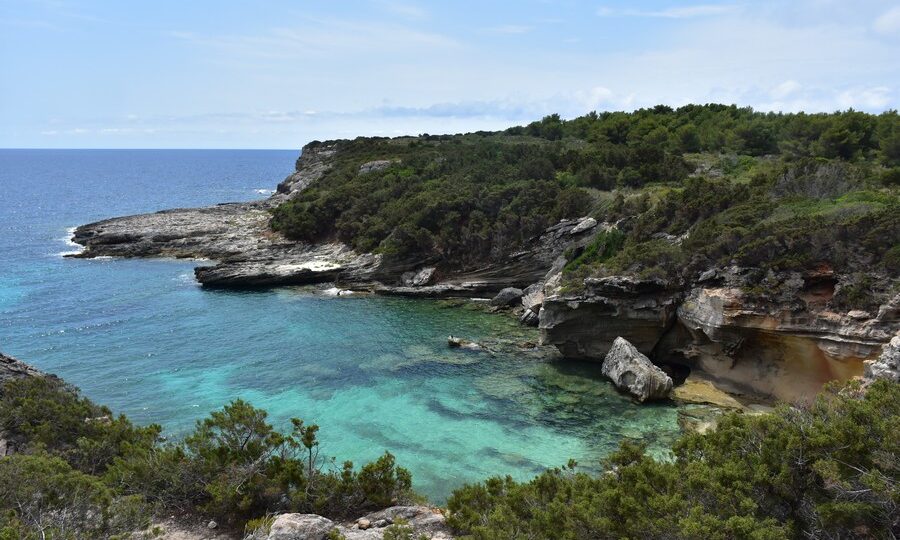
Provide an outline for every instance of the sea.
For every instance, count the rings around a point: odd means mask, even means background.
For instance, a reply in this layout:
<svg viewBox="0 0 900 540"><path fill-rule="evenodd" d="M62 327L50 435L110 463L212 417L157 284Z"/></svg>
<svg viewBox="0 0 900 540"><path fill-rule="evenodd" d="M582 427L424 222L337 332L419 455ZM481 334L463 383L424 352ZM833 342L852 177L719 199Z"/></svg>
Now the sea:
<svg viewBox="0 0 900 540"><path fill-rule="evenodd" d="M320 455L361 464L390 451L413 475L414 489L437 503L444 502L454 488L500 474L523 480L575 458L582 470L599 470L605 457L625 439L645 442L650 452L662 459L679 432L677 408L671 404L636 405L601 377L598 363L566 360L552 354L537 355L508 345L483 352L448 349L447 336L511 343L537 340L536 330L521 327L515 319L448 302L363 295L331 297L312 287L240 292L202 289L193 279L193 268L204 261L149 259L71 259L63 256L79 249L70 241L73 227L108 217L266 197L293 168L297 150L0 150L0 350L75 384L83 394L140 424L161 423L168 438L184 437L205 416L238 397L268 411L270 423L286 431L292 417L320 425Z"/></svg>

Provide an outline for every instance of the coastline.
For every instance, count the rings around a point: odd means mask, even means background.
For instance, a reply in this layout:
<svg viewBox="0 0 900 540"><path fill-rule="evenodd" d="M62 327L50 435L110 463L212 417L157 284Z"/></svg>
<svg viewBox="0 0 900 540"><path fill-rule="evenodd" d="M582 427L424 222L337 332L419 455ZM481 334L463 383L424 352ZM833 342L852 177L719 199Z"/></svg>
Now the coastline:
<svg viewBox="0 0 900 540"><path fill-rule="evenodd" d="M548 228L525 249L500 262L486 262L482 268L459 271L429 260L393 260L376 253L359 253L339 242L308 243L293 241L268 228L270 211L321 179L340 150L342 142L309 146L303 149L294 172L281 182L273 195L259 201L170 210L109 219L77 227L71 240L85 248L76 258L115 257L203 259L212 263L194 268L195 279L205 288L250 289L329 283L339 289L376 294L429 298L491 298L507 289L517 291L512 301L524 324L539 326L542 344L555 346L565 357L601 362L615 339L622 336L657 364L696 371L729 392L789 401L810 399L827 380L846 380L863 375L865 365L874 361L900 325L900 293L873 312L834 313L828 309L827 300L834 294L836 278L828 267L807 273L774 273L779 293L758 297L747 294L747 277L755 270L737 267L709 268L696 282L680 284L625 275L588 279L573 292L562 277L568 254L581 252L597 232L615 229L616 223L599 223L591 216L564 220ZM362 163L360 170L377 166L382 162Z"/></svg>

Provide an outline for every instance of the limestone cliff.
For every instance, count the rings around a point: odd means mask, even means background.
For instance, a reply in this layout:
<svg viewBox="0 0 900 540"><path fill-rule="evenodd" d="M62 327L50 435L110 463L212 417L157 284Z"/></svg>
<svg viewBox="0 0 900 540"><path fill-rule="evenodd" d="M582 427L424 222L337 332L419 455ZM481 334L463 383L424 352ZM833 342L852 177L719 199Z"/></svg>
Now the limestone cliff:
<svg viewBox="0 0 900 540"><path fill-rule="evenodd" d="M543 289L546 296L540 311L540 326L544 342L555 345L567 356L600 360L617 336L623 336L659 364L676 364L703 371L711 378L735 392L747 392L789 400L810 398L829 380L846 380L863 375L864 363L875 359L900 326L900 294L880 307L877 313L854 311L839 313L829 310L820 274L788 276L784 281L792 281L795 289L767 299L750 297L741 286L741 269L730 268L708 274L703 282L695 283L684 293L662 281L637 279L619 276L585 279L583 291L567 294L552 286Z"/></svg>

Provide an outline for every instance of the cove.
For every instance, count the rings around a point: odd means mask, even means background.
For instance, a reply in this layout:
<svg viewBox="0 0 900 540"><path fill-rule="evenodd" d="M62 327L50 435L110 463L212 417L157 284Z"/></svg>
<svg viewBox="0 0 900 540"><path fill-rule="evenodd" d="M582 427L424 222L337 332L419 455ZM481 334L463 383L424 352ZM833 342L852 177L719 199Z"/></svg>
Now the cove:
<svg viewBox="0 0 900 540"><path fill-rule="evenodd" d="M598 364L575 362L516 348L515 343L538 340L535 333L509 318L431 301L372 296L326 297L311 289L289 288L260 292L208 291L193 281L193 262L160 260L62 260L69 226L110 215L260 197L254 190L272 187L297 155L295 151L244 152L106 151L2 151L0 173L5 196L0 201L0 253L5 263L0 275L0 349L75 383L87 396L141 423L163 423L169 436L180 436L211 411L240 396L270 412L270 421L283 428L292 416L320 424L321 455L362 463L388 450L412 473L416 490L441 503L453 488L497 473L525 480L545 468L564 465L570 457L592 469L625 438L644 441L660 456L679 432L674 404L635 405L601 377ZM492 354L447 349L447 335L501 343Z"/></svg>

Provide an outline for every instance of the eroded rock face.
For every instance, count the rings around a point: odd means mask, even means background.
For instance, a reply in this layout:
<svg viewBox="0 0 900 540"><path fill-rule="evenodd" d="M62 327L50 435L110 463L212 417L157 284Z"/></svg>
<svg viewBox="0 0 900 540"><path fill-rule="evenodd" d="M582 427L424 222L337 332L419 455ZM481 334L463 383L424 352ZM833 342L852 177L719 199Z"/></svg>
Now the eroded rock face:
<svg viewBox="0 0 900 540"><path fill-rule="evenodd" d="M641 353L650 354L663 335L674 321L679 294L669 288L668 284L659 280L643 280L622 276L609 277L585 280L585 293L573 295L558 292L545 297L541 308L539 325L542 343L555 345L563 355L570 358L601 359L607 354L617 337L623 337L633 344Z"/></svg>
<svg viewBox="0 0 900 540"><path fill-rule="evenodd" d="M667 398L673 386L673 380L630 343L621 337L617 337L605 357L601 370L604 375L610 378L619 389L629 393L641 402Z"/></svg>
<svg viewBox="0 0 900 540"><path fill-rule="evenodd" d="M893 311L889 306L880 310L881 317L861 318L859 313L838 314L822 309L806 309L774 303L761 307L747 300L739 287L694 288L677 310L679 326L660 348L664 351L677 351L694 369L700 369L735 391L748 391L787 400L808 399L818 392L824 383L833 380L848 380L863 373L863 361L876 357L896 326Z"/></svg>
<svg viewBox="0 0 900 540"><path fill-rule="evenodd" d="M884 379L896 382L900 382L900 329L897 333L888 343L884 345L881 353L877 359L865 362L864 378L868 381L873 381L879 379Z"/></svg>

